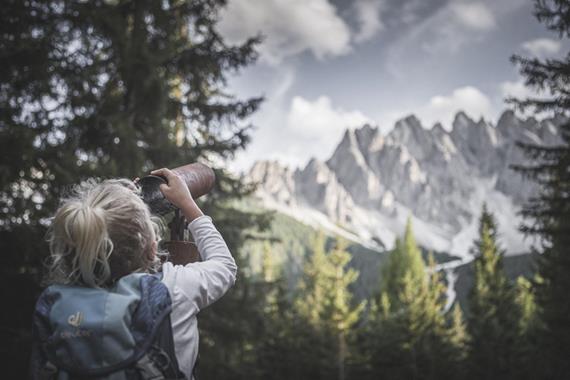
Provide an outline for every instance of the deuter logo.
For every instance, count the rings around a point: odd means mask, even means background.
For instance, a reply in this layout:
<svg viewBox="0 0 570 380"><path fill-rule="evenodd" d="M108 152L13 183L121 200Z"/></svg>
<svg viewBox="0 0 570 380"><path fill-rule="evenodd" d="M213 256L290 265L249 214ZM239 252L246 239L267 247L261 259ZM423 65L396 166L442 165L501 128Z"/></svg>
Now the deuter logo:
<svg viewBox="0 0 570 380"><path fill-rule="evenodd" d="M68 323L73 326L75 327L79 327L82 322L83 318L83 313L78 311L77 313L73 314L68 317Z"/></svg>

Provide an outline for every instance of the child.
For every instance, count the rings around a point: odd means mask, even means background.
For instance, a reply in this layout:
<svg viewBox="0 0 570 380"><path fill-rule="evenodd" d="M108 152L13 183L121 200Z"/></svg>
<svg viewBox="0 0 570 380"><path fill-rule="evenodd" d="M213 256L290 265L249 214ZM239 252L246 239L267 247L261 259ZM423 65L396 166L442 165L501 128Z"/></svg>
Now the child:
<svg viewBox="0 0 570 380"><path fill-rule="evenodd" d="M191 380L198 351L198 331L196 317L199 311L219 299L235 282L237 268L225 242L209 216L204 215L194 201L185 183L174 173L168 169L158 169L150 174L166 177L167 184L161 185L161 190L169 201L179 208L189 223L188 227L193 236L203 261L182 266L166 262L162 265L157 250L157 226L147 206L138 195L137 186L130 180L108 180L98 184L91 183L78 188L75 195L63 201L54 218L48 234L51 256L48 281L52 284L100 289L111 288L126 276L136 272L162 272L161 280L168 290L172 306L170 317L175 353L179 368L187 378ZM69 323L79 327L84 315L78 313L69 315ZM74 335L68 331L66 337Z"/></svg>

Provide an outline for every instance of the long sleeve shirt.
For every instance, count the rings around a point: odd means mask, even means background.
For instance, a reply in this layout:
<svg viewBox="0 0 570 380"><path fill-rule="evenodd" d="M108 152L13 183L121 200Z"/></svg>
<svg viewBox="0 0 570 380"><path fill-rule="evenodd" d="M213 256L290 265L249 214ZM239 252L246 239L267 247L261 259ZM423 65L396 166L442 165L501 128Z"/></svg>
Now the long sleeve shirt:
<svg viewBox="0 0 570 380"><path fill-rule="evenodd" d="M184 265L174 265L168 262L163 265L163 281L169 290L172 301L172 307L171 320L176 354L180 369L185 373L188 379L192 379L192 371L197 357L199 338L197 322L196 318L199 311L222 297L234 283L236 278L237 266L223 238L212 222L211 217L205 215L199 217L191 222L188 227L193 237L203 261Z"/></svg>

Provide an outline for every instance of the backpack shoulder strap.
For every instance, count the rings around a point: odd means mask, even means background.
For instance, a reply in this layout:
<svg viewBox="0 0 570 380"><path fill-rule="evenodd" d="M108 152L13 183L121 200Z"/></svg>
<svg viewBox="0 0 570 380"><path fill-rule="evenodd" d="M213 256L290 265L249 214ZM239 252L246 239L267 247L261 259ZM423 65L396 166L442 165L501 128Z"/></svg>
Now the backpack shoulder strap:
<svg viewBox="0 0 570 380"><path fill-rule="evenodd" d="M143 355L136 366L143 366L148 373L153 373L149 361L169 379L185 379L184 375L180 370L175 351L174 340L170 315L172 306L169 292L166 286L162 281L162 273L146 276L141 284L143 295L140 305L133 318L134 323L137 319L139 313L146 315L145 309L158 311L167 308L168 312L156 325L156 330L152 336L151 346L146 350L146 355Z"/></svg>
<svg viewBox="0 0 570 380"><path fill-rule="evenodd" d="M32 322L32 346L29 369L29 378L33 380L39 380L49 378L55 372L51 369L56 366L50 365L46 353L45 345L51 334L51 328L49 318L51 308L58 298L46 288L40 295L35 306Z"/></svg>

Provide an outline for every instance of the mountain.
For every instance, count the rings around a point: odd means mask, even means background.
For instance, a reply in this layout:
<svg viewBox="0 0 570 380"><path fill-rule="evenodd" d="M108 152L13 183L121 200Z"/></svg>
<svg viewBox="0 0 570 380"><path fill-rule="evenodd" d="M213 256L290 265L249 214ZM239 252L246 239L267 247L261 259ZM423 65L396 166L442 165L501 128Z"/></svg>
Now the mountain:
<svg viewBox="0 0 570 380"><path fill-rule="evenodd" d="M524 162L524 157L516 145L517 141L550 144L557 143L556 125L564 121L558 117L539 120L532 118L521 119L511 111L505 111L495 125L483 119L475 121L463 112L456 113L450 132L438 124L428 129L413 115L398 121L389 133L383 135L377 127L369 125L346 131L330 158L324 162L312 158L304 168L291 169L276 161L260 161L255 163L246 176L246 180L259 184L256 194L266 207L278 210L306 223L340 234L371 248L391 248L397 235L402 234L407 217L412 216L418 241L423 247L468 258L469 249L477 232L478 216L484 201L495 214L499 224L501 242L509 254L521 253L528 249L517 229L521 218L516 214L521 205L537 188L511 169L511 165Z"/></svg>

